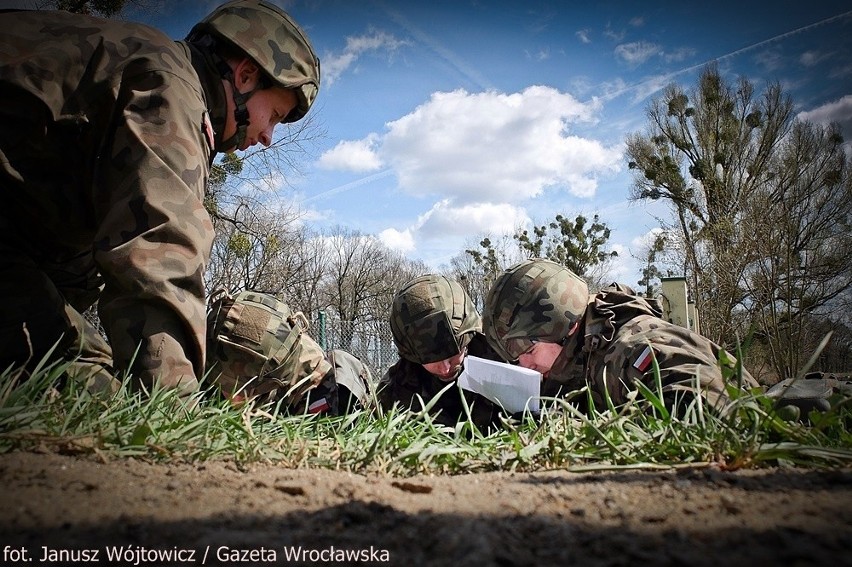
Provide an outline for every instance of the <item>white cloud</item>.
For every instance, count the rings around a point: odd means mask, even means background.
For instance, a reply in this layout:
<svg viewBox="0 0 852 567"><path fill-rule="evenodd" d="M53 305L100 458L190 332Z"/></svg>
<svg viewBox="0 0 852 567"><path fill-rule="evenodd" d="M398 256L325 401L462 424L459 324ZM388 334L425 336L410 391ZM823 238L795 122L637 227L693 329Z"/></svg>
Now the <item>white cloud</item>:
<svg viewBox="0 0 852 567"><path fill-rule="evenodd" d="M532 59L538 61L544 61L550 58L550 52L548 48L543 48L538 51L534 53L530 53L529 51L526 51L526 55L528 59Z"/></svg>
<svg viewBox="0 0 852 567"><path fill-rule="evenodd" d="M682 48L677 48L669 52L665 52L664 55L665 60L670 63L683 61L695 55L696 51L695 49L686 47L680 47Z"/></svg>
<svg viewBox="0 0 852 567"><path fill-rule="evenodd" d="M378 236L380 241L389 248L404 253L412 252L415 248L414 238L409 228L402 231L397 230L392 228L388 228L380 232Z"/></svg>
<svg viewBox="0 0 852 567"><path fill-rule="evenodd" d="M632 66L636 66L643 63L653 56L660 54L662 50L659 45L643 41L629 43L617 45L614 51L617 58Z"/></svg>
<svg viewBox="0 0 852 567"><path fill-rule="evenodd" d="M848 142L852 137L852 95L846 95L837 100L823 105L812 110L799 113L797 116L800 120L805 120L825 125L835 121L840 125L844 138Z"/></svg>
<svg viewBox="0 0 852 567"><path fill-rule="evenodd" d="M846 65L834 68L833 68L829 74L829 78L834 79L843 79L851 75L852 75L852 65Z"/></svg>
<svg viewBox="0 0 852 567"><path fill-rule="evenodd" d="M344 170L359 172L375 171L382 167L381 160L374 150L378 138L374 133L363 139L352 141L345 140L340 142L333 148L323 153L319 159L318 164L321 168Z"/></svg>
<svg viewBox="0 0 852 567"><path fill-rule="evenodd" d="M617 32L608 25L602 34L607 38L615 42L619 42L623 40L626 34L622 31Z"/></svg>
<svg viewBox="0 0 852 567"><path fill-rule="evenodd" d="M322 76L323 86L327 88L358 60L365 52L393 52L402 46L407 45L405 41L398 40L392 35L385 32L373 30L367 35L347 37L346 46L341 54L327 53L321 58L322 66Z"/></svg>
<svg viewBox="0 0 852 567"><path fill-rule="evenodd" d="M760 52L754 56L754 61L763 68L764 71L776 71L783 66L784 62L782 54L777 49L767 49Z"/></svg>
<svg viewBox="0 0 852 567"><path fill-rule="evenodd" d="M799 62L803 65L807 67L811 67L830 57L830 54L823 53L819 51L810 50L803 53L799 56Z"/></svg>
<svg viewBox="0 0 852 567"><path fill-rule="evenodd" d="M801 120L806 120L823 124L827 124L833 121L840 122L848 121L852 120L852 95L846 95L838 100L828 103L809 111L799 113L797 117Z"/></svg>
<svg viewBox="0 0 852 567"><path fill-rule="evenodd" d="M433 239L439 239L448 236L465 236L474 235L486 232L503 233L513 233L517 226L528 223L529 219L523 208L504 203L474 203L457 206L447 198L435 204L428 212L419 217L414 229L419 237Z"/></svg>
<svg viewBox="0 0 852 567"><path fill-rule="evenodd" d="M611 81L605 82L600 85L601 89L603 93L601 97L603 100L610 101L622 95L632 92L633 96L632 99L634 103L640 102L661 90L674 79L674 74L668 74L664 75L655 75L649 76L637 83L628 83L620 78L616 78Z"/></svg>
<svg viewBox="0 0 852 567"><path fill-rule="evenodd" d="M519 93L505 94L491 91L474 94L462 90L434 93L430 99L411 113L387 125L388 131L379 150L383 162L395 170L401 190L417 195L434 194L452 198L460 202L517 202L536 196L546 187L563 187L576 196L590 196L596 191L596 175L616 171L620 168L621 149L604 147L599 141L569 135L567 126L576 122L593 122L600 102L581 103L571 95L546 86L532 86Z"/></svg>
<svg viewBox="0 0 852 567"><path fill-rule="evenodd" d="M463 247L466 240L485 234L514 234L517 227L528 225L531 221L523 208L504 203L477 203L456 205L449 199L443 199L433 205L430 210L420 215L412 225L401 229L389 228L380 232L379 237L384 244L391 248L407 253L432 249L437 242L442 250L450 249L459 250Z"/></svg>
<svg viewBox="0 0 852 567"><path fill-rule="evenodd" d="M634 253L642 254L654 244L654 242L659 235L664 233L663 229L659 227L656 227L651 229L647 232L636 237L631 240L630 246Z"/></svg>
<svg viewBox="0 0 852 567"><path fill-rule="evenodd" d="M580 41L585 44L591 43L591 40L589 36L589 29L584 29L582 30L578 30L575 34Z"/></svg>

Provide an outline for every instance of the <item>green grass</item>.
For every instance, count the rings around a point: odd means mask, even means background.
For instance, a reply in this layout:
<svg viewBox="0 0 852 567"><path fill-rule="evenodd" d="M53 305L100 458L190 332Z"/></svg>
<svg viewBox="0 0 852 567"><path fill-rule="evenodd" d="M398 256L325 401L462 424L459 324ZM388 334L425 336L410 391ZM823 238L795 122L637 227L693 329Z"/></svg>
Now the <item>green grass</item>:
<svg viewBox="0 0 852 567"><path fill-rule="evenodd" d="M60 389L54 387L65 370L61 363L41 368L27 381L19 381L19 373L10 369L0 373L0 452L40 449L73 454L89 454L105 459L132 457L155 461L201 461L224 458L241 464L271 461L290 468L325 468L406 476L420 473L453 474L488 471L542 471L551 469L586 470L718 465L728 469L775 466L785 464L808 467L849 466L852 462L852 409L847 399L825 414L814 414L809 425L784 420L773 408L773 402L758 392L744 392L732 386L733 404L723 416L710 411L700 398L681 402L671 411L665 408L659 388L641 388L632 402L585 416L564 401L555 401L538 419L506 420L501 430L485 434L467 420L453 428L437 425L426 412L415 414L402 411L356 413L345 417L285 416L275 404L237 406L201 391L185 401L169 390L133 391L126 380L117 394L110 397L91 396L73 382Z"/></svg>

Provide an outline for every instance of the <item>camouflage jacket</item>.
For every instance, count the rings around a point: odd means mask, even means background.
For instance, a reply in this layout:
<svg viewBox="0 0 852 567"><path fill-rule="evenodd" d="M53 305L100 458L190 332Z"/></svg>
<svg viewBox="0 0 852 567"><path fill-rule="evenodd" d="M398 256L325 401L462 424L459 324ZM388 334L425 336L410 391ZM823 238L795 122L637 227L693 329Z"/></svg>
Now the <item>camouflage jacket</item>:
<svg viewBox="0 0 852 567"><path fill-rule="evenodd" d="M159 377L163 385L194 389L204 366L205 313L203 275L209 256L214 232L203 202L215 142L207 113L211 104L224 105L221 81L194 69L191 48L147 26L58 12L0 12L3 37L0 52L0 93L4 134L0 139L0 187L3 191L2 221L6 234L38 264L66 265L81 277L82 294L97 299L100 283L100 316L112 347L117 370L127 369L137 348L141 348L131 369L136 379L149 384ZM216 115L224 117L224 107L215 108Z"/></svg>
<svg viewBox="0 0 852 567"><path fill-rule="evenodd" d="M694 384L697 377L702 393L711 405L723 404L728 398L725 389L725 382L718 362L722 348L699 334L661 319L662 313L656 300L650 300L632 294L628 288L619 284L613 284L592 297L577 332L571 336L553 366L543 388L543 395L557 395L580 389L588 383L596 408L606 408L605 392L616 405L625 403L637 380L654 390L653 357L659 365L665 400L669 405L677 392L695 392ZM757 387L756 383L748 372L743 371L743 387ZM727 354L728 366L733 372L734 358Z"/></svg>
<svg viewBox="0 0 852 567"><path fill-rule="evenodd" d="M396 403L403 408L418 411L421 407L418 396L427 404L442 390L452 383L450 388L442 394L430 412L436 422L451 427L467 419L460 395L464 396L471 410L471 416L475 425L482 430L499 423L499 408L486 398L478 394L458 388L455 383L444 382L425 370L421 365L402 358L387 370L378 385L378 400L381 407L387 411ZM492 360L503 361L488 344L483 334L476 332L467 346L467 354Z"/></svg>

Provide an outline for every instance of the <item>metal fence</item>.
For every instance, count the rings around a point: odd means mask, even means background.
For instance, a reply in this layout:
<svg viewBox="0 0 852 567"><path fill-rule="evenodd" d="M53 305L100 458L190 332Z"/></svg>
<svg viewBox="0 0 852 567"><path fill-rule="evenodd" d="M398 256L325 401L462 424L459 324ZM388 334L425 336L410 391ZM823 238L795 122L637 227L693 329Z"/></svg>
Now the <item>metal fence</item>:
<svg viewBox="0 0 852 567"><path fill-rule="evenodd" d="M393 340L390 324L385 321L340 321L327 317L324 313L320 313L311 320L311 335L324 350L341 349L353 354L368 366L373 375L374 379L378 380L390 366L397 362L399 355Z"/></svg>

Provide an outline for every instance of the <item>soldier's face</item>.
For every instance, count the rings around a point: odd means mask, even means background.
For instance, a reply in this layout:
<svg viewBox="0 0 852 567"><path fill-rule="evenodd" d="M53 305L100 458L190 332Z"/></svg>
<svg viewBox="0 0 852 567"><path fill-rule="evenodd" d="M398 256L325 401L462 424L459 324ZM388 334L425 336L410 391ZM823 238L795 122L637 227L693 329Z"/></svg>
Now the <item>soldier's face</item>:
<svg viewBox="0 0 852 567"><path fill-rule="evenodd" d="M462 365L466 352L466 348L454 356L443 360L422 365L426 370L441 380L447 382L454 380L460 373L462 369Z"/></svg>
<svg viewBox="0 0 852 567"><path fill-rule="evenodd" d="M246 138L240 151L259 143L267 147L272 144L274 127L296 107L297 99L293 90L276 87L259 90L251 97L246 105L249 113L250 124L247 129Z"/></svg>
<svg viewBox="0 0 852 567"><path fill-rule="evenodd" d="M239 148L234 148L228 151L238 149L242 151L259 143L267 147L272 143L274 127L297 106L297 97L293 90L280 87L272 87L258 90L251 95L246 103L249 119L245 140ZM258 84L260 73L259 69L248 59L244 59L234 67L234 74L235 86L240 92L245 93L252 91ZM237 124L233 114L235 106L231 92L232 86L225 80L228 104L226 116L225 130L222 139L226 140L237 131Z"/></svg>
<svg viewBox="0 0 852 567"><path fill-rule="evenodd" d="M546 379L556 359L562 351L563 346L556 343L536 342L529 350L519 356L518 363L520 366L540 372L545 380Z"/></svg>

